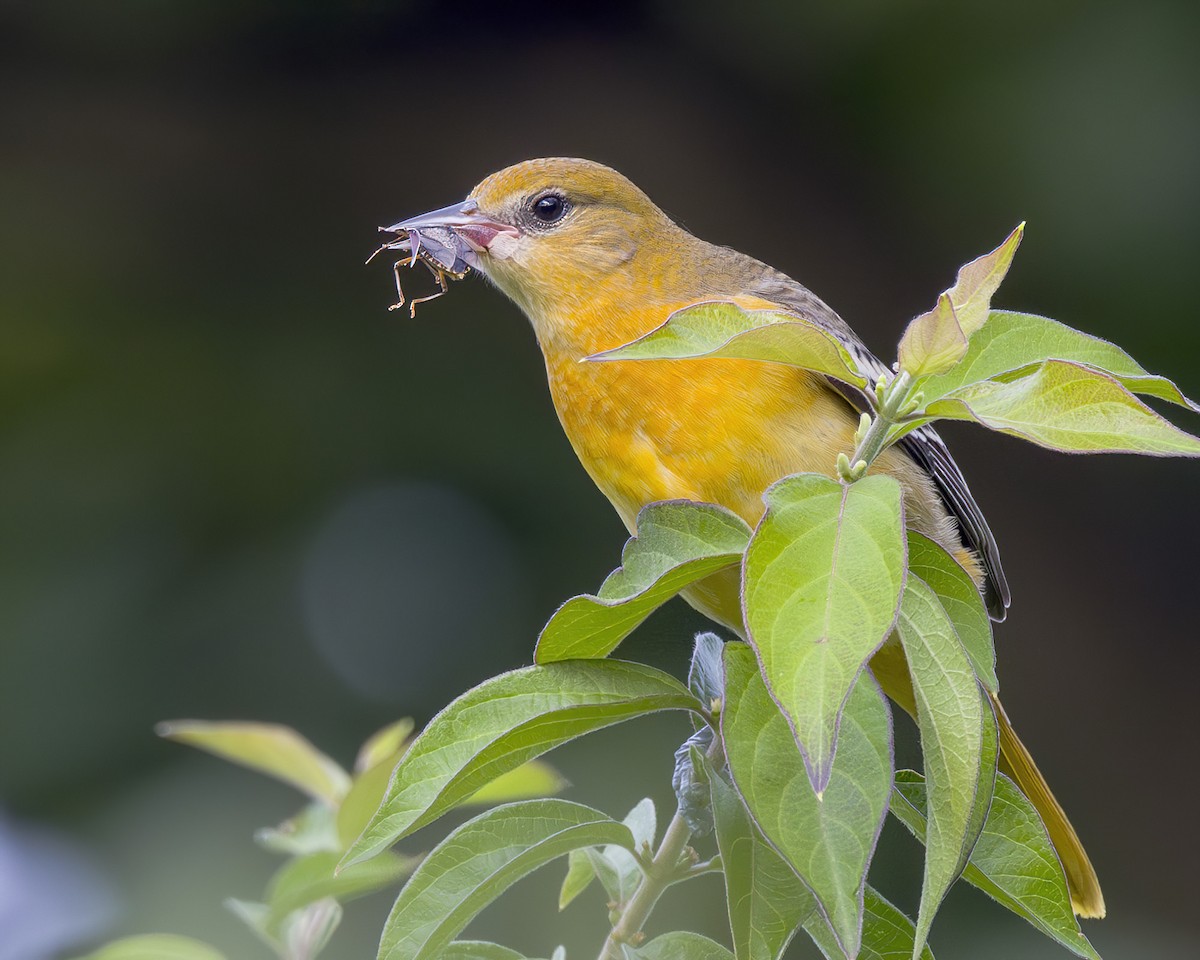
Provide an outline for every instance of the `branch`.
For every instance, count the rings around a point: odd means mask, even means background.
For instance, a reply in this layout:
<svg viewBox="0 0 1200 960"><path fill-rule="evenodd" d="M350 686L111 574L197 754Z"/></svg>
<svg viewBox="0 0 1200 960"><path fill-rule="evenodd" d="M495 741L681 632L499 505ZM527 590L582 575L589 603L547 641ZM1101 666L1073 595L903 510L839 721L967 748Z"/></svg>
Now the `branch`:
<svg viewBox="0 0 1200 960"><path fill-rule="evenodd" d="M906 371L902 371L890 381L882 375L874 386L877 402L874 418L868 413L863 413L855 437L856 447L852 458L843 453L838 454L837 469L839 477L846 482L852 482L861 478L880 453L885 449L890 431L916 408L923 399L920 392L910 397L912 378Z"/></svg>
<svg viewBox="0 0 1200 960"><path fill-rule="evenodd" d="M598 960L624 960L621 944L635 944L642 927L665 889L680 878L679 864L690 838L690 831L678 808L665 832L660 845L635 892L622 911L620 918L611 931L599 955Z"/></svg>

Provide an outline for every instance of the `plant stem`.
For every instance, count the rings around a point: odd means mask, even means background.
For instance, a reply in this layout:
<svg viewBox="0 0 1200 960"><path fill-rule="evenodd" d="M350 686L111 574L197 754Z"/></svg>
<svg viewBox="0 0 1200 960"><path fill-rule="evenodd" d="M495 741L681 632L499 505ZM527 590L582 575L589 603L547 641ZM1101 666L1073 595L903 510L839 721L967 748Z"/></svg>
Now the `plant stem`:
<svg viewBox="0 0 1200 960"><path fill-rule="evenodd" d="M673 883L706 873L721 869L719 855L704 863L681 864L691 833L680 806L675 813L666 829L658 849L648 863L643 866L643 875L638 887L623 908L620 916L602 947L598 960L624 960L622 944L637 944L642 928L663 892ZM717 761L724 753L717 718L707 720L714 736L705 753L710 760Z"/></svg>
<svg viewBox="0 0 1200 960"><path fill-rule="evenodd" d="M679 878L678 865L690 838L690 831L678 808L664 834L660 845L636 890L623 909L620 918L610 933L597 960L624 960L621 944L634 944L638 934L664 890Z"/></svg>
<svg viewBox="0 0 1200 960"><path fill-rule="evenodd" d="M890 431L905 414L912 381L910 375L903 370L879 392L879 400L874 416L865 430L859 436L853 456L847 461L839 459L839 464L845 464L849 470L839 469L845 480L855 480L861 477L884 449Z"/></svg>

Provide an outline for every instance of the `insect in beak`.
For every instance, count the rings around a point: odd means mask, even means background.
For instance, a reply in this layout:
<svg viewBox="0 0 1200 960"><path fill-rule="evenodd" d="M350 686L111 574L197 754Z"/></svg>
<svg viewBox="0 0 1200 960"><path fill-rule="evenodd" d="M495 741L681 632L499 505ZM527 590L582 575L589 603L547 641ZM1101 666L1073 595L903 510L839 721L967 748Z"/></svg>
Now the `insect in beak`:
<svg viewBox="0 0 1200 960"><path fill-rule="evenodd" d="M502 234L515 235L515 228L494 221L480 213L474 200L467 201L384 227L379 228L381 232L396 234L395 238L381 245L368 259L367 264L384 250L400 251L409 255L393 264L398 300L388 310L395 310L405 305L406 301L401 285L400 270L402 266L414 267L419 261L429 270L440 288L433 294L412 300L409 304L410 316L415 317L416 305L443 296L448 290L447 279L462 280L472 267L479 268L478 254L485 252L492 242Z"/></svg>

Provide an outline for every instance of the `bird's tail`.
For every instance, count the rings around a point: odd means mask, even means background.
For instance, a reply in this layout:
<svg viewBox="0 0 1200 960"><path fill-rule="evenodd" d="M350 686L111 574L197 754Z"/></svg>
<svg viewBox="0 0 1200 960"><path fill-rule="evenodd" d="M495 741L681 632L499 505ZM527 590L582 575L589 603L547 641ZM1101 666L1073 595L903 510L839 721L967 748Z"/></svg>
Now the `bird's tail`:
<svg viewBox="0 0 1200 960"><path fill-rule="evenodd" d="M1074 912L1084 918L1099 918L1105 916L1106 908L1096 873L1075 831L1027 749L1017 736L999 699L992 695L999 728L1000 770L1012 779L1038 812L1064 869ZM916 709L910 675L901 645L893 637L871 658L871 669L886 695L916 719Z"/></svg>
<svg viewBox="0 0 1200 960"><path fill-rule="evenodd" d="M1105 903L1096 873L1075 831L1030 754L1015 732L998 698L992 695L999 726L1000 770L1013 780L1037 810L1065 871L1074 912L1083 918L1103 918L1106 912Z"/></svg>

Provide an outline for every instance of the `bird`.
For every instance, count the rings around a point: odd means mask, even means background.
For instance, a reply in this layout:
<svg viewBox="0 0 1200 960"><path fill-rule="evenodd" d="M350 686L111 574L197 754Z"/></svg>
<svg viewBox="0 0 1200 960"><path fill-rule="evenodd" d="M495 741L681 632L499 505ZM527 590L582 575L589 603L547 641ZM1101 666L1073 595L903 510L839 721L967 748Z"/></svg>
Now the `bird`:
<svg viewBox="0 0 1200 960"><path fill-rule="evenodd" d="M552 401L564 431L584 468L634 536L640 509L655 501L682 499L719 504L754 526L764 514L764 491L784 476L805 472L833 475L838 452L852 450L861 413L871 409L864 391L799 368L753 360L711 359L590 364L585 359L633 341L663 324L672 313L700 302L723 299L747 309L769 309L796 314L833 334L873 380L890 372L837 313L801 283L744 253L704 241L677 224L628 178L606 165L578 158L542 158L516 163L483 179L462 202L382 228L405 239L382 247L410 249L414 263L420 253L445 290L443 271L459 277L466 265L483 275L526 314L544 359ZM932 427L923 427L884 452L870 468L900 483L908 526L945 547L974 579L993 620L1003 620L1011 598L995 539L950 452ZM1000 768L1014 780L1038 811L1064 867L1074 911L1082 917L1103 917L1106 909L1097 875L1073 827L998 701L994 698L1000 736ZM728 570L701 581L682 594L691 606L745 639L737 570ZM903 652L893 638L871 660L871 670L888 696L914 717L916 708ZM430 239L430 252L420 250L422 232Z"/></svg>

